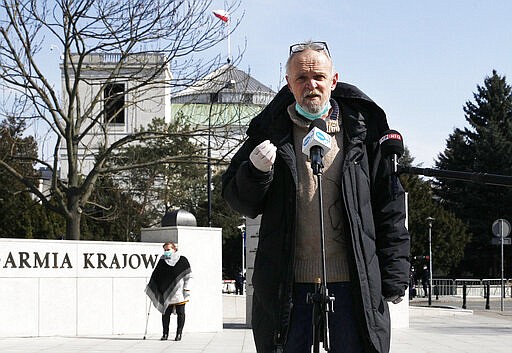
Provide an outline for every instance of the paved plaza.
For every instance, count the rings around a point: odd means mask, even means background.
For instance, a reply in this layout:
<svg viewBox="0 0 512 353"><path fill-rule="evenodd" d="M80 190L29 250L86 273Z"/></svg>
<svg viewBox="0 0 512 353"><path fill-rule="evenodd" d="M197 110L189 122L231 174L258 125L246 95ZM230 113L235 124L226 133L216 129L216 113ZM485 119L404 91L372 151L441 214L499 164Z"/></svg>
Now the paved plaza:
<svg viewBox="0 0 512 353"><path fill-rule="evenodd" d="M416 301L410 308L410 328L393 329L391 353L480 353L484 352L501 353L511 353L512 341L512 312L493 310L464 310L445 304L451 300L432 302L432 307L427 307L425 301ZM146 352L191 353L256 353L251 330L245 327L243 317L225 322L223 331L215 333L184 333L182 341L159 341L160 335L147 336L143 341L143 334L136 336L68 337L42 337L0 338L0 353L18 352L22 353L39 352L65 353L80 352Z"/></svg>

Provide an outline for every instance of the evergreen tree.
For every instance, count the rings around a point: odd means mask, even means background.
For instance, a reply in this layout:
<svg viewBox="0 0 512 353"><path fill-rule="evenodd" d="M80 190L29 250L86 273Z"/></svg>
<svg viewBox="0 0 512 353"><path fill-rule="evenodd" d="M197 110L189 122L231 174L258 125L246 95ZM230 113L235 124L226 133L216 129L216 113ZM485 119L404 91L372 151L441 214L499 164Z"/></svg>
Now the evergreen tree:
<svg viewBox="0 0 512 353"><path fill-rule="evenodd" d="M408 195L408 227L411 237L411 250L412 264L417 269L428 263L429 247L429 241L428 234L429 230L427 218L431 217L435 219L432 225L432 240L433 274L437 276L454 275L463 256L464 247L469 242L469 236L466 225L452 213L446 210L434 197L430 182L414 175L401 175L401 181ZM411 166L414 160L406 147L404 155L401 159L400 164L406 166Z"/></svg>
<svg viewBox="0 0 512 353"><path fill-rule="evenodd" d="M100 179L91 198L90 206L84 210L85 217L81 225L81 231L82 239L92 240L113 241L136 241L140 240L140 232L141 228L148 227L150 222L141 204L134 200L130 190L122 190L108 175Z"/></svg>
<svg viewBox="0 0 512 353"><path fill-rule="evenodd" d="M65 231L63 218L47 210L39 203L34 200L23 182L12 178L11 174L7 170L5 164L0 164L0 225L0 237L23 238L61 238ZM32 137L23 137L26 127L25 121L8 118L0 122L0 159L8 164L14 169L25 175L26 182L39 183L40 176L31 159L37 155L37 145Z"/></svg>
<svg viewBox="0 0 512 353"><path fill-rule="evenodd" d="M477 86L477 92L473 94L474 102L468 101L464 107L465 118L469 126L463 129L455 129L448 139L445 151L440 154L436 166L440 169L508 175L512 175L512 101L511 88L506 82L506 78L493 71L492 76L485 78L483 86ZM510 208L512 201L512 189L500 186L484 185L459 181L441 179L436 182L436 194L443 200L443 204L467 224L472 235L472 240L466 250L462 269L478 277L497 276L500 271L498 249L490 244L492 236L491 227L494 220L501 218L512 220ZM508 277L512 274L510 264L508 264ZM510 254L510 248L505 250Z"/></svg>
<svg viewBox="0 0 512 353"><path fill-rule="evenodd" d="M165 212L172 209L183 209L192 213L196 218L198 226L208 226L207 179L207 166L204 162L206 152L204 146L192 140L189 132L194 128L190 124L191 119L184 116L177 116L173 122L169 124L157 119L147 128L153 131L167 132L170 138L150 142L144 145L131 146L124 153L117 155L118 166L122 167L125 160L129 160L131 164L140 164L151 154L163 160L165 156L172 156L172 162L155 165L124 171L116 176L115 180L122 180L119 184L123 189L128 190L133 199L137 201L142 207L140 216L144 214L150 226L159 224ZM242 218L227 205L221 196L221 178L223 165L213 159L212 196L212 227L222 228L223 278L233 279L241 265L242 239L238 226L244 223Z"/></svg>
<svg viewBox="0 0 512 353"><path fill-rule="evenodd" d="M199 205L206 197L206 168L204 147L192 140L190 132L192 127L183 116L178 116L172 123L166 124L162 119L156 119L147 127L148 131L156 131L164 134L168 134L168 138L151 141L141 144L131 146L118 155L115 160L117 164L112 166L121 170L114 178L120 187L129 192L134 200L141 204L144 209L144 213L151 221L150 226L159 224L165 212L171 209L183 209L197 215ZM163 161L167 159L171 162L165 162L144 166L144 161L157 158ZM141 167L123 170L123 167L133 165L134 163ZM207 224L198 222L199 227Z"/></svg>

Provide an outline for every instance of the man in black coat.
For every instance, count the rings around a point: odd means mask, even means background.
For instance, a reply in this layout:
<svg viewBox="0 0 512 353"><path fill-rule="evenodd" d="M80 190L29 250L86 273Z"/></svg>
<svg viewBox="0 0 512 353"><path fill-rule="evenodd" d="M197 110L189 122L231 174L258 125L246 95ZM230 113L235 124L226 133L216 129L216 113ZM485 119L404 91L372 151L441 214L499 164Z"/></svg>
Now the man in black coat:
<svg viewBox="0 0 512 353"><path fill-rule="evenodd" d="M223 178L223 196L232 208L251 218L262 215L259 233L259 241L252 281L254 287L252 325L256 346L259 353L281 352L292 353L310 352L312 342L312 305L307 303L307 294L315 291L315 284L325 268L329 294L335 297L334 311L329 313L329 334L332 352L388 352L390 347L390 320L387 302L399 303L408 285L410 237L405 227L405 211L404 192L392 171L391 160L381 157L379 138L388 128L384 112L356 87L340 83L325 42L307 42L291 46L286 68L288 85L280 91L269 105L250 123L247 140L235 155ZM300 149L312 120L323 119L332 142L330 149L323 157L322 164L325 247L325 267L321 258L318 184L307 157Z"/></svg>

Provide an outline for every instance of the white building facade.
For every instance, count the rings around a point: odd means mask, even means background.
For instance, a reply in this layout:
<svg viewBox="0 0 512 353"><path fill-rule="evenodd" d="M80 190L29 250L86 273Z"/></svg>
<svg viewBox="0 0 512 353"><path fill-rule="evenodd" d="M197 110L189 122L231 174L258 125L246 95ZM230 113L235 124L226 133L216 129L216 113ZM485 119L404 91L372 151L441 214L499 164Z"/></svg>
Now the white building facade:
<svg viewBox="0 0 512 353"><path fill-rule="evenodd" d="M86 176L92 168L99 150L103 148L107 148L120 139L134 133L142 127L146 127L153 119L160 118L169 123L171 116L171 88L172 74L164 56L156 53L133 54L126 58L122 58L120 54L91 54L86 57L81 69L77 86L79 101L71 111L86 112L91 118L81 125L81 131L85 136L79 141L78 152L79 173ZM69 83L74 83L73 73L77 70L69 62L67 67L61 64L62 90L68 89ZM65 178L68 170L66 149L61 148L60 152L61 170L61 176ZM64 106L69 107L70 103L65 101Z"/></svg>

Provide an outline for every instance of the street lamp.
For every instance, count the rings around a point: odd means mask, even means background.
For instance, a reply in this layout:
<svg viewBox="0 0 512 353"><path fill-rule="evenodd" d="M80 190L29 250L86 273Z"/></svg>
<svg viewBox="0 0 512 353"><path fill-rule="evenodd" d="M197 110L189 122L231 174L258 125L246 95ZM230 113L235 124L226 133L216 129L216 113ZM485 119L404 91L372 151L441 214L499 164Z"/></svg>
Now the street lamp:
<svg viewBox="0 0 512 353"><path fill-rule="evenodd" d="M210 106L208 117L208 131L207 154L207 186L208 208L207 214L208 222L208 227L211 227L212 203L212 185L211 187L212 179L211 156L211 119L212 111L214 100L217 100L220 92L224 89L229 88L234 88L235 82L234 80L230 80L214 93L211 95L210 100L211 101Z"/></svg>
<svg viewBox="0 0 512 353"><path fill-rule="evenodd" d="M245 224L243 224L236 227L240 230L242 238L242 248L241 269L241 273L242 277L245 277L245 244L246 232L246 228ZM243 284L242 285L242 294L244 293Z"/></svg>
<svg viewBox="0 0 512 353"><path fill-rule="evenodd" d="M435 219L436 218L429 217L425 219L428 223L429 229L429 272L430 276L429 280L429 284L428 303L431 307L432 291L433 272L432 265L432 224Z"/></svg>

